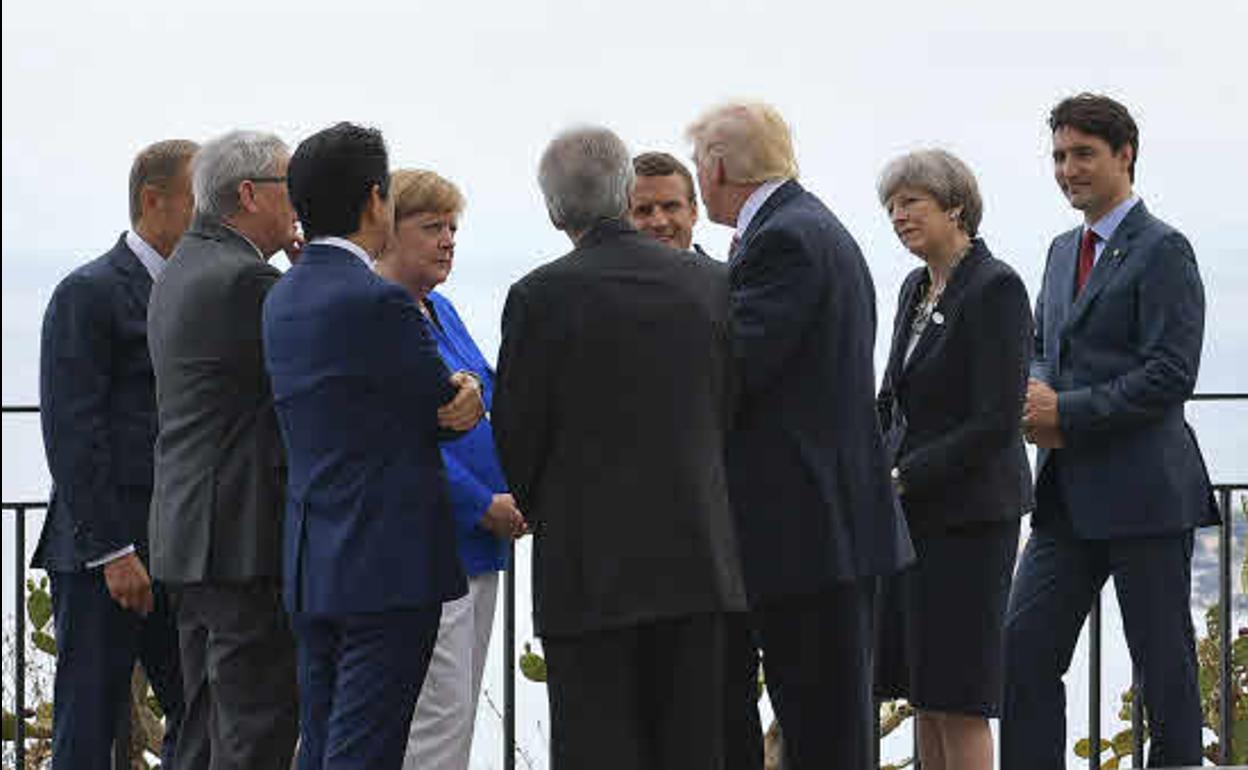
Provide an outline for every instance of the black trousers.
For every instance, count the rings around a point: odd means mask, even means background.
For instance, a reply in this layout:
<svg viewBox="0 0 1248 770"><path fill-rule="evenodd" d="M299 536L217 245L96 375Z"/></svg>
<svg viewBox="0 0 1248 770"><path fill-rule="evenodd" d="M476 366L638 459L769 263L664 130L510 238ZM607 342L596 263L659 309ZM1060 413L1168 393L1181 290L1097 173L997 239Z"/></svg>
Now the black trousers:
<svg viewBox="0 0 1248 770"><path fill-rule="evenodd" d="M298 734L298 697L294 641L281 600L279 583L270 579L239 583L207 583L183 585L175 589L181 652L181 661L187 710L174 767L178 770L242 770L290 767Z"/></svg>
<svg viewBox="0 0 1248 770"><path fill-rule="evenodd" d="M551 770L721 770L724 766L724 615L701 614L569 636L548 636L543 638L551 719Z"/></svg>
<svg viewBox="0 0 1248 770"><path fill-rule="evenodd" d="M759 671L758 647L748 613L738 612L725 615L724 673L725 693L724 726L725 770L761 770L763 766L763 736L758 705L759 693L758 677Z"/></svg>
<svg viewBox="0 0 1248 770"><path fill-rule="evenodd" d="M817 593L761 602L753 613L763 653L763 665L768 693L780 724L785 750L785 770L865 770L872 765L875 715L871 690L872 670L872 622L876 580L872 578L856 582L834 584Z"/></svg>
<svg viewBox="0 0 1248 770"><path fill-rule="evenodd" d="M52 770L108 770L111 766L112 746L121 709L128 708L131 676L136 659L141 663L166 717L166 730L162 753L162 766L173 768L184 711L179 665L177 631L164 587L154 583L155 608L146 618L120 607L108 592L101 568L80 571L49 573L58 654L54 688Z"/></svg>
<svg viewBox="0 0 1248 770"><path fill-rule="evenodd" d="M1201 717L1197 674L1198 670L1190 608L1192 531L1163 536L1094 541L1076 539L1065 527L1046 526L1032 531L1013 584L1005 625L1005 693L1001 724L1001 766L1003 770L1050 770L1066 766L1065 693L1062 678L1069 667L1078 635L1095 597L1112 574L1132 661L1140 667L1150 736L1149 767L1201 765Z"/></svg>

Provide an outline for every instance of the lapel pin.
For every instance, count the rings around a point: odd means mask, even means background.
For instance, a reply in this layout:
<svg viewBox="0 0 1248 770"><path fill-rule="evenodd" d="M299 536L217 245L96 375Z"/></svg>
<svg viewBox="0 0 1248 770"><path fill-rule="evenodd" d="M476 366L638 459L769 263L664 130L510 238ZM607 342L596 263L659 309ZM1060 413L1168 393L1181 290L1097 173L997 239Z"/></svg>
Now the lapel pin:
<svg viewBox="0 0 1248 770"><path fill-rule="evenodd" d="M938 325L943 325L944 321L944 315L939 311L935 311L932 315L932 322Z"/></svg>

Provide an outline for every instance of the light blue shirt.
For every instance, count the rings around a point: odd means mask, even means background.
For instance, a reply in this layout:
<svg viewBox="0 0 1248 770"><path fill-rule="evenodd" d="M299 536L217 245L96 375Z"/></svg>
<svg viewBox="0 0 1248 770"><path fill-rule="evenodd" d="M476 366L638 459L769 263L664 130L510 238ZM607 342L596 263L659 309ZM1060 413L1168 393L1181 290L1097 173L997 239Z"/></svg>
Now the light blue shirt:
<svg viewBox="0 0 1248 770"><path fill-rule="evenodd" d="M1089 226L1085 224L1084 230L1091 229L1098 237L1095 242L1094 263L1099 260L1104 249L1118 227L1130 211L1141 199L1133 193L1128 198L1112 209L1101 218Z"/></svg>

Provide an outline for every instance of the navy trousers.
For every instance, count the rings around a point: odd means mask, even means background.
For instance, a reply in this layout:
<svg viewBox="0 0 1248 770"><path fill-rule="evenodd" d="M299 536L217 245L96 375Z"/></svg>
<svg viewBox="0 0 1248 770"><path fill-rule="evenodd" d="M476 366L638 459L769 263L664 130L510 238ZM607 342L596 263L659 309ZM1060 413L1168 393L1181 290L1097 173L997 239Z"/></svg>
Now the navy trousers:
<svg viewBox="0 0 1248 770"><path fill-rule="evenodd" d="M1150 537L1094 541L1077 539L1065 528L1056 526L1033 529L1014 581L1005 622L1005 689L1001 725L1001 770L1052 770L1065 767L1066 753L1064 675L1070 665L1078 634L1095 596L1112 574L1122 614L1125 634L1133 662L1140 668L1150 737L1149 767L1201 765L1201 716L1197 675L1198 669L1190 610L1192 532Z"/></svg>
<svg viewBox="0 0 1248 770"><path fill-rule="evenodd" d="M58 653L54 686L52 770L110 770L112 746L119 716L128 704L132 671L136 658L142 665L166 717L166 730L162 753L162 767L175 768L172 761L184 710L176 625L166 593L159 584L154 585L155 608L146 618L122 608L109 595L101 568L81 571L49 573Z"/></svg>
<svg viewBox="0 0 1248 770"><path fill-rule="evenodd" d="M865 770L872 765L876 718L871 690L875 580L870 578L852 582L834 584L817 593L760 602L753 613L762 649L766 687L782 731L786 770Z"/></svg>
<svg viewBox="0 0 1248 770"><path fill-rule="evenodd" d="M441 604L425 608L343 616L315 616L299 613L292 616L297 643L300 698L299 770L401 770L414 708L435 644L441 613Z"/></svg>

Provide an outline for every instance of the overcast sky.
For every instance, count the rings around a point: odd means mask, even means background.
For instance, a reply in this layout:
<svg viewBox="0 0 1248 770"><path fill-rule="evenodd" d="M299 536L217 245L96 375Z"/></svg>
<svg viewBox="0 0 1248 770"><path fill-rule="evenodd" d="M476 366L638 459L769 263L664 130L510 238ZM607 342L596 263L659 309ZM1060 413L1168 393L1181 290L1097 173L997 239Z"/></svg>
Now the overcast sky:
<svg viewBox="0 0 1248 770"><path fill-rule="evenodd" d="M1056 100L1080 90L1107 91L1130 106L1142 131L1137 190L1155 213L1182 229L1195 245L1209 300L1202 389L1248 391L1248 204L1240 188L1248 177L1247 2L859 2L595 2L582 0L368 3L123 1L3 3L3 401L35 401L38 322L49 292L69 268L108 249L126 225L126 178L134 152L152 141L179 136L201 140L237 127L275 131L290 143L343 118L378 126L388 138L394 166L431 167L461 185L468 199L454 274L447 288L490 359L497 348L499 310L508 285L529 269L568 250L565 238L550 228L534 181L537 156L553 133L573 122L598 122L615 129L635 150L664 149L688 157L682 129L705 107L730 96L760 97L778 106L794 128L803 182L827 202L859 240L875 275L882 328L891 321L897 286L915 262L896 241L875 198L874 179L887 160L905 150L938 145L959 154L978 174L986 205L983 232L992 250L1017 268L1035 294L1048 240L1079 221L1053 184L1045 117ZM1195 419L1213 466L1240 475L1244 464L1229 466L1248 423L1248 410L1228 406L1233 419ZM43 483L37 452L9 452L14 431L5 421L5 498ZM724 253L728 230L702 222L695 235L712 253Z"/></svg>

